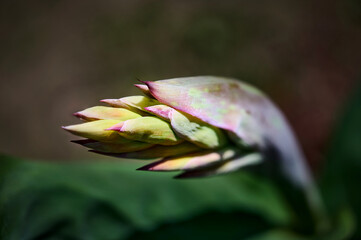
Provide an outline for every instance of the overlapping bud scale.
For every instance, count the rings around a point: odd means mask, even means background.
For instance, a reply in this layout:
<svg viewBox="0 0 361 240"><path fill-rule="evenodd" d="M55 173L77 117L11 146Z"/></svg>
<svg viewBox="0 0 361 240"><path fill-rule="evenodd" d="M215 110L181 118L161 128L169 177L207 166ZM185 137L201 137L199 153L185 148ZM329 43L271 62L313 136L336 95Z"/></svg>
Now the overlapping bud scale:
<svg viewBox="0 0 361 240"><path fill-rule="evenodd" d="M259 163L262 155L253 151L245 151L234 145L229 139L226 130L211 125L189 114L176 109L170 105L166 105L155 99L146 84L135 84L146 96L133 96L116 99L105 99L100 101L110 106L95 106L73 114L85 122L80 124L67 126L63 128L73 134L85 138L74 142L88 148L93 152L115 157L137 159L155 159L158 160L139 169L141 170L156 171L186 171L177 177L194 177L221 174L237 170L244 166Z"/></svg>

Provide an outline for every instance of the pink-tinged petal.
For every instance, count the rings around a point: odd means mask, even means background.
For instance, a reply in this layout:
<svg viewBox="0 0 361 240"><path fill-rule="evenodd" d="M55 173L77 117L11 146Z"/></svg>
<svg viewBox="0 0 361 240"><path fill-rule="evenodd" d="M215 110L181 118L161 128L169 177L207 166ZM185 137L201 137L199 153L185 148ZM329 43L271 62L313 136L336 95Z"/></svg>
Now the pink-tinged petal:
<svg viewBox="0 0 361 240"><path fill-rule="evenodd" d="M124 97L119 99L121 102L129 108L131 109L135 108L139 110L144 111L144 108L150 106L159 104L159 103L156 99L143 96L130 96L128 97Z"/></svg>
<svg viewBox="0 0 361 240"><path fill-rule="evenodd" d="M165 145L175 145L180 143L185 140L179 138L173 131L169 123L165 121L155 117L143 117L125 121L108 128L110 130L118 131L120 135L128 139L156 144Z"/></svg>
<svg viewBox="0 0 361 240"><path fill-rule="evenodd" d="M155 145L154 144L144 143L145 142L132 141L128 140L128 142L125 142L120 144L101 142L93 140L88 139L84 139L82 140L73 140L72 142L76 143L88 148L98 151L108 153L121 153L137 151L143 150L151 147Z"/></svg>
<svg viewBox="0 0 361 240"><path fill-rule="evenodd" d="M257 153L252 153L247 155L233 159L224 162L208 168L199 169L188 171L185 172L176 176L175 178L193 178L200 177L213 176L217 175L224 174L236 171L244 167L259 164L263 161L261 154Z"/></svg>
<svg viewBox="0 0 361 240"><path fill-rule="evenodd" d="M116 155L116 157L126 158L141 159L150 159L161 158L186 154L198 151L199 151L203 150L197 146L187 142L184 142L177 145L169 146L156 145L150 148L141 151L133 152L129 152Z"/></svg>
<svg viewBox="0 0 361 240"><path fill-rule="evenodd" d="M104 100L100 100L100 101L109 105L116 108L122 108L127 109L142 116L147 115L148 115L147 113L134 107L128 105L121 99L102 99Z"/></svg>
<svg viewBox="0 0 361 240"><path fill-rule="evenodd" d="M161 105L157 105L146 107L145 106L144 110L161 118L164 120L169 121L170 119L170 114L174 109L166 105L163 105L159 104Z"/></svg>
<svg viewBox="0 0 361 240"><path fill-rule="evenodd" d="M151 94L147 85L143 84L134 84L134 86L138 88L140 90L141 90L144 95L150 98L154 98Z"/></svg>
<svg viewBox="0 0 361 240"><path fill-rule="evenodd" d="M203 148L210 149L214 148L218 148L223 146L227 143L226 137L220 129L213 127L206 123L188 114L180 112L166 105L156 105L154 106L146 107L145 110L165 120L170 121L171 125L173 129L178 135L187 140Z"/></svg>
<svg viewBox="0 0 361 240"><path fill-rule="evenodd" d="M63 127L63 130L64 129L73 134L79 136L103 142L121 143L128 142L130 141L123 137L118 133L119 132L106 130L107 129L112 126L120 122L118 121L120 120L96 120L98 121L93 121L80 124L72 125Z"/></svg>
<svg viewBox="0 0 361 240"><path fill-rule="evenodd" d="M145 82L153 96L160 102L183 112L187 113L212 125L235 133L246 143L250 145L264 144L262 137L263 134L260 125L265 125L264 128L268 128L269 123L266 121L273 121L268 118L268 112L275 108L274 106L265 95L255 88L243 82L231 79L209 76L202 76L198 77L193 77L179 78L150 82Z"/></svg>
<svg viewBox="0 0 361 240"><path fill-rule="evenodd" d="M204 151L183 155L177 157L173 157L162 160L145 166L138 170L157 171L168 171L189 170L203 168L219 162L222 162L233 158L240 154L240 150L232 147L228 147L217 151Z"/></svg>
<svg viewBox="0 0 361 240"><path fill-rule="evenodd" d="M259 91L246 84L241 84L239 81L209 76L178 78L153 82L145 82L153 96L161 102L174 108L187 113L196 117L215 126L229 130L234 131L238 128L241 122L241 117L239 113L239 109L246 105L250 101L256 100L263 96Z"/></svg>
<svg viewBox="0 0 361 240"><path fill-rule="evenodd" d="M125 104L121 101L119 100L121 99L103 99L99 101L107 104L113 107L127 108L127 105Z"/></svg>
<svg viewBox="0 0 361 240"><path fill-rule="evenodd" d="M108 128L105 130L109 130L116 131L120 132L124 124L124 121L120 122L119 122Z"/></svg>
<svg viewBox="0 0 361 240"><path fill-rule="evenodd" d="M88 108L82 111L75 113L74 115L84 120L89 121L100 120L109 119L118 120L122 121L136 118L141 117L140 115L126 109L122 108L117 108L101 106L93 106L95 107Z"/></svg>

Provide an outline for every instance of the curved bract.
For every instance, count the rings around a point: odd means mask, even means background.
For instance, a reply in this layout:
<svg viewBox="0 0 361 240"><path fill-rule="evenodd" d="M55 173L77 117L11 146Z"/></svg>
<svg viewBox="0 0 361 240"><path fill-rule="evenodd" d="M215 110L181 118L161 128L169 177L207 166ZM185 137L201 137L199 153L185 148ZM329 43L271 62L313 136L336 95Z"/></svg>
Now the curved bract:
<svg viewBox="0 0 361 240"><path fill-rule="evenodd" d="M246 83L237 80L219 77L207 76L193 77L180 78L151 82L145 82L149 89L151 95L155 97L158 101L173 108L191 115L213 126L229 131L234 134L233 140L238 144L254 147L262 151L272 147L279 155L284 171L295 184L306 185L309 180L308 173L303 163L304 158L301 153L290 128L281 113L273 103L261 91Z"/></svg>
<svg viewBox="0 0 361 240"><path fill-rule="evenodd" d="M148 81L136 85L146 96L134 96L117 99L106 99L101 101L107 104L111 107L95 107L78 112L74 115L88 122L63 128L74 134L88 139L76 142L86 147L91 148L93 152L122 158L145 159L155 159L156 161L141 168L139 170L158 171L183 171L177 178L183 178L207 176L222 174L238 170L246 166L271 162L285 180L303 193L316 218L321 218L322 212L319 197L308 170L301 152L290 127L280 111L265 94L248 84L237 80L220 77L208 76L177 78L152 82Z"/></svg>

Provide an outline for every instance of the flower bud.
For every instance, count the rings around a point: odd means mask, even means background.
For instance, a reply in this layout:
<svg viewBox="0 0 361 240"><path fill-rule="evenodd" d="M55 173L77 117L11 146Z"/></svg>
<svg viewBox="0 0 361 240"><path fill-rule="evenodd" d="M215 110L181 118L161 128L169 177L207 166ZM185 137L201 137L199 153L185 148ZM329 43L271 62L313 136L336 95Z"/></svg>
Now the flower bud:
<svg viewBox="0 0 361 240"><path fill-rule="evenodd" d="M125 97L117 99L105 99L101 101L111 106L109 107L98 106L86 109L75 114L79 118L90 122L64 127L70 132L76 135L84 137L91 140L77 141L82 145L89 148L98 153L125 158L137 158L141 159L158 158L161 162L154 163L152 167L146 166L143 170L181 170L193 172L182 176L204 175L204 171L215 174L224 173L245 165L257 163L263 159L266 151L271 144L281 155L283 161L286 155L295 159L294 163L297 168L287 164L282 164L294 181L300 183L306 179L305 173L297 158L301 158L290 130L280 131L288 126L279 111L264 94L247 84L233 80L208 76L204 77L179 78L152 82L144 82L135 86L146 95ZM257 157L246 158L253 155L258 153Z"/></svg>
<svg viewBox="0 0 361 240"><path fill-rule="evenodd" d="M88 122L64 127L68 132L87 139L74 141L97 153L121 158L154 159L158 160L139 169L150 171L184 171L176 178L186 178L218 175L236 171L244 167L265 162L262 166L272 166L268 171L278 181L301 191L316 218L323 218L321 200L297 142L289 125L281 112L270 99L257 89L243 82L231 79L209 76L179 78L136 84L137 88L143 92L146 96L133 96L116 99L105 99L100 101L106 103L111 107L96 106L73 114Z"/></svg>

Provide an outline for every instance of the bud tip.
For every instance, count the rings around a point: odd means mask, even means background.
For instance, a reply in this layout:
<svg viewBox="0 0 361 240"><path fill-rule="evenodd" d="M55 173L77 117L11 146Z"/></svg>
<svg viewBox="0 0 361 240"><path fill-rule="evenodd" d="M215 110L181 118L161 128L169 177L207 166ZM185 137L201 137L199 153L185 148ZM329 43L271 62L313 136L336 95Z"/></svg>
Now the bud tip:
<svg viewBox="0 0 361 240"><path fill-rule="evenodd" d="M70 125L68 126L61 126L61 128L71 133L74 133L76 131L76 127L75 126L77 125Z"/></svg>
<svg viewBox="0 0 361 240"><path fill-rule="evenodd" d="M138 81L144 84L148 81L146 81L140 80L140 78L136 78L137 80Z"/></svg>
<svg viewBox="0 0 361 240"><path fill-rule="evenodd" d="M61 126L61 128L67 131L71 130L70 129L69 126Z"/></svg>
<svg viewBox="0 0 361 240"><path fill-rule="evenodd" d="M146 171L154 171L153 167L157 165L158 165L159 162L155 162L148 164L137 169L135 170Z"/></svg>
<svg viewBox="0 0 361 240"><path fill-rule="evenodd" d="M73 117L74 116L78 118L82 118L85 116L80 112L77 112L73 113Z"/></svg>
<svg viewBox="0 0 361 240"><path fill-rule="evenodd" d="M142 167L135 169L138 171L148 171L152 169L148 169L148 168L147 164L146 166L142 166Z"/></svg>
<svg viewBox="0 0 361 240"><path fill-rule="evenodd" d="M103 103L111 104L115 102L115 99L103 99L99 101Z"/></svg>

